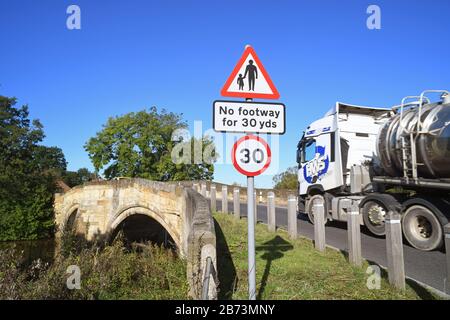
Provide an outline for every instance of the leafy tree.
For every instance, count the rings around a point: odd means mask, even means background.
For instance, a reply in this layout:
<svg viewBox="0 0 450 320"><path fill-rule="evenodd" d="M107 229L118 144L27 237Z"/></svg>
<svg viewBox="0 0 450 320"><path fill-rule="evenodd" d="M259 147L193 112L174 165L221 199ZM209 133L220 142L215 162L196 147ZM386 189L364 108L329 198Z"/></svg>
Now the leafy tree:
<svg viewBox="0 0 450 320"><path fill-rule="evenodd" d="M186 122L182 120L182 115L164 111L159 112L155 106L147 110L129 113L122 116L109 119L100 132L86 143L85 148L89 155L97 172L103 170L104 176L108 179L121 176L128 177L140 177L158 181L204 179L212 179L214 170L213 163L216 158L213 141L206 136L200 140L179 138L172 141L173 133L187 128ZM193 161L194 150L206 155L202 161ZM180 157L187 161L177 161ZM176 154L175 161L172 154Z"/></svg>
<svg viewBox="0 0 450 320"><path fill-rule="evenodd" d="M289 168L285 171L281 173L276 175L273 177L274 187L276 189L296 189L298 185L297 169L298 168L294 166Z"/></svg>
<svg viewBox="0 0 450 320"><path fill-rule="evenodd" d="M90 172L87 168L82 168L76 171L66 171L63 176L63 181L71 188L78 185L81 185L92 180L96 179L96 177L95 173Z"/></svg>
<svg viewBox="0 0 450 320"><path fill-rule="evenodd" d="M35 147L34 158L37 166L41 172L49 173L59 178L63 176L66 172L67 164L65 157L62 150L57 147L48 147L39 145Z"/></svg>
<svg viewBox="0 0 450 320"><path fill-rule="evenodd" d="M26 105L19 108L15 107L17 99L0 96L0 225L0 240L34 239L51 235L53 228L53 197L55 190L54 176L47 171L54 166L53 158L44 156L43 148L37 144L44 138L41 122L37 120L30 121L28 109ZM51 149L60 161L59 165L66 161L61 161L59 151L55 149Z"/></svg>

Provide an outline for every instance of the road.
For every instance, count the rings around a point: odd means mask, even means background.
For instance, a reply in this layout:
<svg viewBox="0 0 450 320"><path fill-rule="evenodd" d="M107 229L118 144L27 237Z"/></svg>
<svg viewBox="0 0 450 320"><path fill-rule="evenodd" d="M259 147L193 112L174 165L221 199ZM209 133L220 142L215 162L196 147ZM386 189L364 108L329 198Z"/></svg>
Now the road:
<svg viewBox="0 0 450 320"><path fill-rule="evenodd" d="M420 251L404 243L405 272L407 276L413 279L423 283L440 291L445 293L446 265L446 257L444 251L438 251L426 252ZM361 236L362 256L370 263L375 263L384 267L387 267L385 239L371 235L364 226L361 229ZM346 223L333 221L326 224L326 244L348 252ZM298 219L298 233L302 236L312 239L314 238L314 228L305 214L299 214ZM278 228L287 229L287 208L280 207L276 207L276 224ZM258 222L267 222L267 208L265 204L257 206L257 216ZM247 217L247 205L241 202L240 209L241 216ZM233 206L233 201L228 202L228 210L232 212ZM221 202L218 198L217 203L217 210L221 211Z"/></svg>

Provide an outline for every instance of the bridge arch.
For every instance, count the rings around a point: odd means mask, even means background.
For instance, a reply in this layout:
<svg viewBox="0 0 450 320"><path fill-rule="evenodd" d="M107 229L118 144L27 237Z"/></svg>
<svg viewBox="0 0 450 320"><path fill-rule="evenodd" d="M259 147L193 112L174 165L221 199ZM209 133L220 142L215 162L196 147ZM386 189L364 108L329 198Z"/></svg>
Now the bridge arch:
<svg viewBox="0 0 450 320"><path fill-rule="evenodd" d="M115 217L111 223L108 229L109 240L113 240L112 238L116 231L119 226L128 218L132 216L141 215L146 216L152 219L161 225L162 228L164 228L176 244L178 250L182 250L180 239L180 236L171 225L166 222L161 216L161 215L150 209L144 206L133 206L124 209L120 211Z"/></svg>
<svg viewBox="0 0 450 320"><path fill-rule="evenodd" d="M63 233L72 230L75 225L76 221L80 216L79 208L79 204L74 204L65 212L64 217L60 226L60 231Z"/></svg>
<svg viewBox="0 0 450 320"><path fill-rule="evenodd" d="M132 236L143 234L147 230L138 223L146 219L154 225L158 225L158 229L152 227L148 229L150 234L149 239L165 230L164 235L170 235L178 250L181 257L187 259L187 278L191 287L190 294L196 298L201 298L203 278L206 266L207 257L212 258L213 265L216 266L215 250L216 242L214 223L207 200L191 188L191 183L177 183L159 182L136 178L124 178L106 181L101 180L88 183L74 188L66 192L55 194L55 221L57 228L56 238L60 239L65 230L70 229L71 225L76 228L77 235L82 236L88 241L107 240L119 226L127 228ZM215 282L211 281L209 286L216 286ZM120 225L129 218L127 225ZM139 230L133 234L135 225ZM136 215L140 219L134 219Z"/></svg>

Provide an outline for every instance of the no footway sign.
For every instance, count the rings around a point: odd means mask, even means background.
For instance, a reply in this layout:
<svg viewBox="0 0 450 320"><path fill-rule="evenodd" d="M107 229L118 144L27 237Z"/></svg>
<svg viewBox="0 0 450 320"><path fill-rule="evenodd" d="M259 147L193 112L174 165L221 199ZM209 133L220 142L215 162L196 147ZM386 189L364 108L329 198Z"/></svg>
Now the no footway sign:
<svg viewBox="0 0 450 320"><path fill-rule="evenodd" d="M242 56L230 75L221 91L221 96L249 98L278 99L280 96L275 86L260 60L251 46L247 46Z"/></svg>
<svg viewBox="0 0 450 320"><path fill-rule="evenodd" d="M260 103L248 102L226 101L215 101L213 105L213 127L215 131L223 132L250 133L285 134L285 108L284 104L278 103Z"/></svg>

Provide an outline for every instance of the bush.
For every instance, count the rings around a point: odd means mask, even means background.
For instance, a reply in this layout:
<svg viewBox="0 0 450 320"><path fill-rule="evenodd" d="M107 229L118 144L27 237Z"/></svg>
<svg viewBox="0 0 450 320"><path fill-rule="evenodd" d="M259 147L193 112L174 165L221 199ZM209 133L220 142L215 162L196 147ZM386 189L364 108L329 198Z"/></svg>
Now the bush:
<svg viewBox="0 0 450 320"><path fill-rule="evenodd" d="M78 254L69 251L67 256L59 255L52 264L44 264L39 259L26 268L20 268L20 256L11 250L0 251L0 295L0 299L188 299L188 286L186 278L186 269L184 261L178 258L174 252L150 244L129 250L125 249L121 241L117 241L103 249L94 246L82 248ZM65 272L70 265L77 265L81 271L81 289L69 290L66 285L66 280L71 275Z"/></svg>

